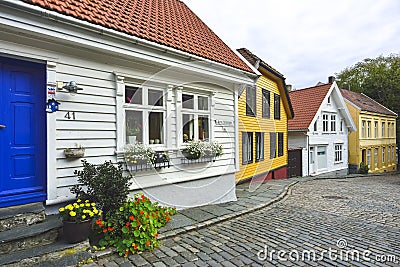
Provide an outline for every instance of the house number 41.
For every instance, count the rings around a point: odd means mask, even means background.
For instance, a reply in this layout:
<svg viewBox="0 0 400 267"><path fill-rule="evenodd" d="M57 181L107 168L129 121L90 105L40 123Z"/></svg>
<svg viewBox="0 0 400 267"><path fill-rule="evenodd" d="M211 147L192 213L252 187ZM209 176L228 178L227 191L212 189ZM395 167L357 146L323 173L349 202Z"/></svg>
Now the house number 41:
<svg viewBox="0 0 400 267"><path fill-rule="evenodd" d="M65 116L63 117L69 120L75 120L75 112L67 112Z"/></svg>

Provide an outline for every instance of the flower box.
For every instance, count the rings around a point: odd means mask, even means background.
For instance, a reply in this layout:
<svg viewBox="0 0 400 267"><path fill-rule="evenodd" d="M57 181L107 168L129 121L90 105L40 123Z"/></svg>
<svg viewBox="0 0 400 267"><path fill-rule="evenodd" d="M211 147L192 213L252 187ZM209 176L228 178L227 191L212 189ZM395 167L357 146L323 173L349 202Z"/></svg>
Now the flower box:
<svg viewBox="0 0 400 267"><path fill-rule="evenodd" d="M66 158L82 158L84 156L85 152L85 148L67 148L64 150L64 154Z"/></svg>

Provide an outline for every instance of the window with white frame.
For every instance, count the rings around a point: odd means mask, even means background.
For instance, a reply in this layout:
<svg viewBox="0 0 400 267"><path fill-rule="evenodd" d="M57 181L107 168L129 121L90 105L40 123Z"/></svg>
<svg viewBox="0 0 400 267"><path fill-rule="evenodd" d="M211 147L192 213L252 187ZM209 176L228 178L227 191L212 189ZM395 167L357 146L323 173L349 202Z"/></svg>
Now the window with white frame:
<svg viewBox="0 0 400 267"><path fill-rule="evenodd" d="M391 159L391 148L389 145L388 150L387 159L388 165L390 165Z"/></svg>
<svg viewBox="0 0 400 267"><path fill-rule="evenodd" d="M343 145L341 144L336 144L335 147L335 163L338 163L343 161L342 155L342 151Z"/></svg>
<svg viewBox="0 0 400 267"><path fill-rule="evenodd" d="M314 123L314 132L317 132L318 125L317 124L317 119Z"/></svg>
<svg viewBox="0 0 400 267"><path fill-rule="evenodd" d="M210 139L210 96L188 93L182 93L182 120L183 142L187 142L194 139L198 140L207 141Z"/></svg>
<svg viewBox="0 0 400 267"><path fill-rule="evenodd" d="M385 147L382 147L382 164L384 167L385 163Z"/></svg>
<svg viewBox="0 0 400 267"><path fill-rule="evenodd" d="M396 163L396 157L395 146L392 146L392 161L395 165Z"/></svg>
<svg viewBox="0 0 400 267"><path fill-rule="evenodd" d="M343 132L343 120L341 120L340 123L340 132Z"/></svg>
<svg viewBox="0 0 400 267"><path fill-rule="evenodd" d="M377 138L378 138L378 123L376 120L374 123L374 137Z"/></svg>
<svg viewBox="0 0 400 267"><path fill-rule="evenodd" d="M125 88L125 103L124 107L125 111L125 129L126 143L134 144L138 142L145 144L164 144L165 140L164 125L165 110L164 97L164 90L155 88L127 86Z"/></svg>
<svg viewBox="0 0 400 267"><path fill-rule="evenodd" d="M378 148L375 148L374 151L374 163L375 169L378 168Z"/></svg>
<svg viewBox="0 0 400 267"><path fill-rule="evenodd" d="M336 115L331 115L331 122L330 120L331 124L331 132L335 132L336 130Z"/></svg>
<svg viewBox="0 0 400 267"><path fill-rule="evenodd" d="M328 132L329 130L329 116L327 114L323 114L323 132Z"/></svg>
<svg viewBox="0 0 400 267"><path fill-rule="evenodd" d="M256 116L256 94L256 87L254 86L247 86L246 89L246 115L249 116Z"/></svg>
<svg viewBox="0 0 400 267"><path fill-rule="evenodd" d="M391 133L390 128L391 123L389 121L387 127L388 132L387 130L388 136L389 137L391 137Z"/></svg>

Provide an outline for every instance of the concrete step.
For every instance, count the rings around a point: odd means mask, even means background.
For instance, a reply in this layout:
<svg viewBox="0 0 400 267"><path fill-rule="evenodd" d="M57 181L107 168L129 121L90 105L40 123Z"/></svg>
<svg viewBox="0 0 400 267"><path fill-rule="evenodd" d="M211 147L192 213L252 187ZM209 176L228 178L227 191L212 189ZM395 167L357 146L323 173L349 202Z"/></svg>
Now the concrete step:
<svg viewBox="0 0 400 267"><path fill-rule="evenodd" d="M39 223L45 220L45 210L43 204L39 202L40 203L34 203L23 205L16 206L12 207L0 208L0 232L11 230L11 229Z"/></svg>
<svg viewBox="0 0 400 267"><path fill-rule="evenodd" d="M77 266L78 262L86 260L94 256L92 253L88 252L90 246L88 240L77 244L69 244L61 239L54 243L26 250L22 250L3 255L0 256L0 266L5 267L29 267L33 266L37 267L72 266Z"/></svg>
<svg viewBox="0 0 400 267"><path fill-rule="evenodd" d="M9 253L22 250L26 250L45 245L53 243L57 240L62 225L61 221L56 214L51 216L47 216L45 220L40 223L17 227L6 231L0 232L0 258Z"/></svg>

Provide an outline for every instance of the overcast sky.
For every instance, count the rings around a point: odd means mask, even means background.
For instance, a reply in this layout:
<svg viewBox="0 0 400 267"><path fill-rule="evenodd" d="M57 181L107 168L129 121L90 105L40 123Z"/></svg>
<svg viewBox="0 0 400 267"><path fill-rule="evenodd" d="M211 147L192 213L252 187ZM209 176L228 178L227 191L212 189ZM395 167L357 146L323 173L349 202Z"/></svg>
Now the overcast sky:
<svg viewBox="0 0 400 267"><path fill-rule="evenodd" d="M263 0L182 0L229 46L234 49L245 47L286 76L286 83L291 84L298 89L313 86L318 82L327 82L328 77L366 58L374 58L381 55L400 52L400 0Z"/></svg>

